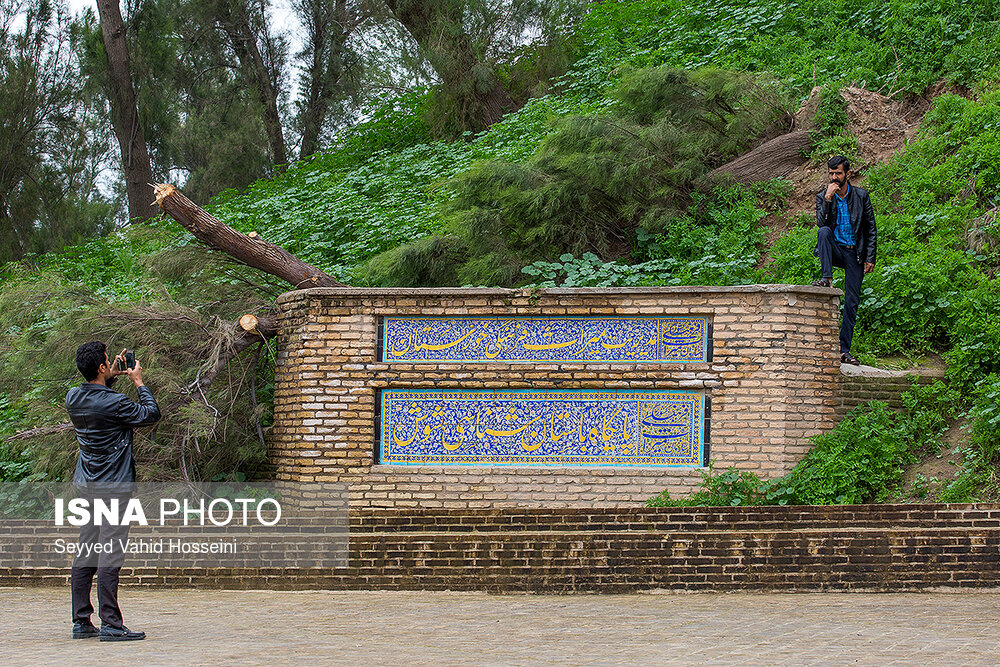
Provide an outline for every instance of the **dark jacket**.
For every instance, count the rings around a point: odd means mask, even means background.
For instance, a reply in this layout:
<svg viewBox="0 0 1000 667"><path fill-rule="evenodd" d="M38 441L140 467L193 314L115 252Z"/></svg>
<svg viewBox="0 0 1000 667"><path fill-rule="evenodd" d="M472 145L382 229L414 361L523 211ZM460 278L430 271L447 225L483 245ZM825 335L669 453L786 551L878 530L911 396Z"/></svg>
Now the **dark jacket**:
<svg viewBox="0 0 1000 667"><path fill-rule="evenodd" d="M846 199L855 241L855 251L858 263L870 263L875 264L877 243L875 218L868 192L862 188L851 185ZM835 195L832 201L826 202L825 189L816 194L817 225L821 227L825 226L835 229L837 221L837 199ZM818 257L818 247L814 252Z"/></svg>
<svg viewBox="0 0 1000 667"><path fill-rule="evenodd" d="M80 452L73 482L79 488L96 485L131 483L135 482L135 464L132 450L133 438L133 428L152 424L160 419L160 412L152 393L146 386L138 387L139 403L99 383L84 383L68 392L66 398L66 406L76 431Z"/></svg>

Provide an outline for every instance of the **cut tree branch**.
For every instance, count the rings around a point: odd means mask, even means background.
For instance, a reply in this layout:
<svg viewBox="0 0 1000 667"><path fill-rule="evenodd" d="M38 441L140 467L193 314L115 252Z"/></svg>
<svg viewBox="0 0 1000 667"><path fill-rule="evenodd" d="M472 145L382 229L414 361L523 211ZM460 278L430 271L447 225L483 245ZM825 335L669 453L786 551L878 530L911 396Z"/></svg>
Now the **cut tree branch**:
<svg viewBox="0 0 1000 667"><path fill-rule="evenodd" d="M240 325L240 320L232 324L235 330L233 338L223 345L214 363L208 369L203 369L196 380L190 383L178 397L161 410L161 418L168 416L189 403L196 396L200 396L205 389L209 387L220 372L230 361L255 343L261 343L275 337L278 331L276 317L254 317L255 325L251 331ZM40 436L56 434L73 429L71 421L24 430L6 438L6 441L22 440Z"/></svg>
<svg viewBox="0 0 1000 667"><path fill-rule="evenodd" d="M168 184L158 184L154 186L157 205L201 241L247 265L283 279L297 289L316 286L331 287L343 287L347 286L319 269L303 261L283 248L263 240L254 233L249 235L236 231L207 212L189 199L173 186Z"/></svg>

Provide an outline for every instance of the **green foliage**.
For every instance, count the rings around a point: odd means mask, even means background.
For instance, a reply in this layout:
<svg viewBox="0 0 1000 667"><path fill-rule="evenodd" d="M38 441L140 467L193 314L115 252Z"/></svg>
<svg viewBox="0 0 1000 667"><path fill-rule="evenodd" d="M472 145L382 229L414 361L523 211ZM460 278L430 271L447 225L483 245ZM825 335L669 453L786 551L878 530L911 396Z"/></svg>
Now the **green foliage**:
<svg viewBox="0 0 1000 667"><path fill-rule="evenodd" d="M756 205L763 201L779 206L788 192L785 182L766 182L754 188L738 186L716 189L711 195L693 194L694 202L685 214L674 219L669 229L660 234L652 234L641 228L636 231L635 252L651 259L631 264L616 261L606 262L593 253L585 253L579 258L567 252L553 262L540 260L522 268L522 273L536 278L526 286L543 288L548 287L667 285L727 285L753 282L758 276L754 269L758 245L763 242L763 231L758 224L765 213Z"/></svg>
<svg viewBox="0 0 1000 667"><path fill-rule="evenodd" d="M793 225L778 238L770 250L774 261L766 270L770 281L806 285L819 276L818 264L813 252L817 243L817 230L815 214L807 211L793 218Z"/></svg>
<svg viewBox="0 0 1000 667"><path fill-rule="evenodd" d="M165 283L156 277L155 256L117 255L100 241L63 263L53 262L43 268L9 266L7 278L0 286L0 364L9 371L0 376L0 394L8 401L0 406L0 433L65 422L64 396L69 388L82 382L73 359L78 345L89 340L104 340L113 354L125 347L134 348L145 370L144 380L164 407L198 375L205 358L212 359L232 336L231 321L240 314L264 307L264 301L247 282L262 279L248 270L226 281L224 269L212 255L187 262L184 278ZM190 479L206 478L219 470L254 469L263 461L265 452L254 429L255 401L242 385L250 376L267 378L269 371L256 368L260 362L251 354L230 362L228 369L202 398L200 393L186 408L166 415L153 431L142 431L135 451L144 479L180 478L184 466ZM1 459L17 464L30 459L33 472L56 480L66 476L75 462L77 447L74 432L62 430L15 443ZM119 279L95 288L65 275L77 271L84 272L93 266L99 283L102 270ZM137 225L133 235L118 239L123 249L135 251L132 241L141 246L148 231ZM135 398L134 390L121 380L114 388Z"/></svg>
<svg viewBox="0 0 1000 667"><path fill-rule="evenodd" d="M242 231L253 231L336 276L369 284L402 284L406 277L392 275L385 265L370 269L362 265L370 259L412 240L445 232L440 221L443 208L455 195L447 183L476 159L520 160L534 152L540 139L551 131L550 120L568 113L596 109L599 105L568 96L536 98L477 137L451 142L429 142L429 130L420 117L427 98L421 94L399 98L379 109L370 120L348 131L339 146L295 164L275 179L257 181L245 193L224 192L210 209L222 221Z"/></svg>
<svg viewBox="0 0 1000 667"><path fill-rule="evenodd" d="M456 268L467 260L468 254L466 246L462 240L453 236L432 235L382 253L371 259L357 276L359 284L405 287L432 286L455 286L458 282Z"/></svg>
<svg viewBox="0 0 1000 667"><path fill-rule="evenodd" d="M699 224L717 214L721 204L705 215L691 215L688 208L703 206L708 199L693 192L692 182L737 153L745 145L786 117L785 100L771 83L709 68L690 73L667 68L628 71L612 94L618 105L600 114L566 116L558 120L533 157L522 164L496 161L475 163L454 183L458 194L452 204L452 229L467 242L473 257L490 256L523 265L523 258L554 258L563 254L592 253L607 261L627 254L626 240L638 231L665 235L653 259L663 259L686 243L706 264L719 263L723 251L737 250ZM482 272L482 264L471 262L458 270L463 281L476 284L500 284L511 269ZM739 231L756 226L753 212ZM690 250L683 249L679 260L693 261Z"/></svg>
<svg viewBox="0 0 1000 667"><path fill-rule="evenodd" d="M972 442L979 450L979 458L984 464L989 465L1000 462L1000 374L995 373L983 378L973 395L975 403L969 414L973 424L972 433Z"/></svg>
<svg viewBox="0 0 1000 667"><path fill-rule="evenodd" d="M708 183L703 174L749 147L755 137L783 129L794 99L823 86L814 158L857 154L836 89L850 82L878 90L919 92L942 78L976 87L977 100L949 94L936 98L915 142L866 176L879 222L878 268L865 279L854 353L868 355L948 349L949 379L971 400L975 440L966 453L968 473L948 489L951 498L971 497L993 482L990 395L990 373L1000 373L1000 342L996 252L968 235L969 220L996 221L984 213L1000 203L1000 92L990 82L1000 76L1000 8L994 3L945 3L938 0L768 0L755 4L734 0L636 0L590 4L587 16L564 24L565 40L546 38L495 64L500 78L518 99L543 93L481 134L436 142L429 121L442 111L441 97L422 89L362 110L365 121L337 134L334 145L269 180L246 181L269 170L255 93L227 66L226 54L203 42L191 46L178 36L202 19L188 14L199 7L181 1L145 3L131 22L130 38L144 46L136 62L143 114L157 159L191 173L191 196L202 202L223 183L229 186L208 208L244 233L252 230L352 284L409 286L463 284L599 285L732 284L767 281L806 284L817 276L814 217L808 210L768 251L760 221L785 205L790 185L776 181L745 188ZM0 363L27 371L0 379L0 434L61 420L61 396L76 379L66 357L83 336L133 341L159 368L160 391L176 391L197 372L193 354L212 344L219 321L265 303L287 286L210 257L172 222L157 222L95 241L82 238L109 230L111 205L91 196L85 206L71 202L51 214L73 222L37 252L75 241L64 253L32 255L0 272ZM714 502L796 502L885 497L901 462L918 446L935 410L915 407L928 424L868 406L833 430L792 482L755 487L749 474L710 471L706 481ZM205 404L194 404L161 430L144 455L164 475L177 474L179 443L214 432L218 441L197 461L200 475L223 474L261 460L254 419L268 426L274 363L264 351L244 369L258 380L253 392L220 386L207 398L223 415L218 424ZM0 459L34 466L62 475L73 443L50 437ZM22 191L24 202L57 201L58 189L39 189ZM76 35L83 56L96 58L97 33ZM182 92L175 102L156 101L150 81ZM178 330L157 321L163 314L190 318ZM757 267L762 249L775 259L764 271ZM190 47L191 60L179 64L173 56ZM102 82L91 71L90 96Z"/></svg>
<svg viewBox="0 0 1000 667"><path fill-rule="evenodd" d="M856 0L832 3L820 0L768 0L752 3L735 0L636 0L595 5L577 32L583 55L570 70L569 83L572 90L598 90L616 77L622 64L644 67L667 65L692 69L706 65L756 72L768 71L804 96L814 86L854 81L870 89L898 89L918 93L944 76L965 84L977 81L983 72L996 67L998 48L997 28L1000 10L995 3L948 3L937 0Z"/></svg>
<svg viewBox="0 0 1000 667"><path fill-rule="evenodd" d="M967 391L971 391L986 377L1000 372L1000 284L995 280L982 280L973 288L963 290L963 296L957 307L958 317L950 332L953 348L946 354L950 379Z"/></svg>
<svg viewBox="0 0 1000 667"><path fill-rule="evenodd" d="M816 438L814 450L778 486L793 489L787 500L793 504L853 504L882 501L895 488L902 476L901 464L910 461L908 443L901 436L902 429L896 415L883 402L871 402L854 410L834 431Z"/></svg>
<svg viewBox="0 0 1000 667"><path fill-rule="evenodd" d="M995 501L1000 494L1000 375L994 373L982 378L973 393L974 403L968 414L972 424L970 443L963 451L963 472L940 492L939 499L943 502L974 502L980 500Z"/></svg>
<svg viewBox="0 0 1000 667"><path fill-rule="evenodd" d="M80 21L74 21L64 1L28 0L21 2L2 0L0 4L0 191L0 264L31 254L60 250L63 246L107 233L113 226L114 205L97 192L97 183L108 146L102 140L97 116L102 105L85 91L74 49L79 46Z"/></svg>
<svg viewBox="0 0 1000 667"><path fill-rule="evenodd" d="M846 110L846 103L840 94L840 85L829 85L822 90L814 119L818 133L825 137L831 137L842 134L848 125L849 119Z"/></svg>
<svg viewBox="0 0 1000 667"><path fill-rule="evenodd" d="M882 267L879 271L865 278L862 289L863 306L859 313L858 326L863 349L876 350L883 355L906 351L919 353L946 345L956 306L961 299L965 284L974 280L973 270L966 264L963 254L945 249L928 247Z"/></svg>
<svg viewBox="0 0 1000 667"><path fill-rule="evenodd" d="M843 155L850 161L852 171L861 171L863 167L861 163L858 140L853 134L837 134L829 137L822 138L815 142L810 152L810 159L813 164L821 169L825 168L827 162L832 156Z"/></svg>
<svg viewBox="0 0 1000 667"><path fill-rule="evenodd" d="M692 506L731 506L764 504L765 495L764 490L765 484L756 474L733 467L718 473L711 464L702 474L701 490L681 500L671 498L667 490L647 501L647 507Z"/></svg>

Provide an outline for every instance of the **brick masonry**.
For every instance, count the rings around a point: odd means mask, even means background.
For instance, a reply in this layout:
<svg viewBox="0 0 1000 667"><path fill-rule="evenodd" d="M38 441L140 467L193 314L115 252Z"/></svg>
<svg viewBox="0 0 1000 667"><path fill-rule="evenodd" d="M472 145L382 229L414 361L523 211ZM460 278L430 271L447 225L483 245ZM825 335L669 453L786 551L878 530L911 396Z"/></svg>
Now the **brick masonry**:
<svg viewBox="0 0 1000 667"><path fill-rule="evenodd" d="M912 388L914 382L924 385L931 384L943 378L943 373L928 373L922 370L921 374L901 375L886 377L845 376L841 378L840 387L841 405L837 412L838 420L859 405L874 400L884 401L892 408L896 410L903 410L902 394Z"/></svg>
<svg viewBox="0 0 1000 667"><path fill-rule="evenodd" d="M275 422L269 444L274 476L283 483L349 482L352 507L618 506L639 504L666 488L675 496L689 493L700 481L700 468L559 468L384 466L375 462L377 413L376 392L382 388L681 389L705 392L712 402L710 458L720 467L736 466L769 477L782 475L810 449L810 437L832 427L841 408L837 346L840 290L788 285L757 285L729 287L689 287L552 289L539 291L496 289L352 289L315 288L290 292L279 297L280 323L275 391ZM692 364L612 363L380 363L376 352L380 320L386 316L440 316L444 315L529 316L592 315L693 315L710 317L714 331L712 362Z"/></svg>
<svg viewBox="0 0 1000 667"><path fill-rule="evenodd" d="M1000 504L923 504L813 507L664 508L359 509L351 512L348 566L341 568L158 568L155 555L128 555L123 575L123 585L241 589L473 590L495 592L631 592L654 589L697 590L795 590L898 591L934 588L997 587L1000 582ZM0 586L66 585L67 568L0 568Z"/></svg>

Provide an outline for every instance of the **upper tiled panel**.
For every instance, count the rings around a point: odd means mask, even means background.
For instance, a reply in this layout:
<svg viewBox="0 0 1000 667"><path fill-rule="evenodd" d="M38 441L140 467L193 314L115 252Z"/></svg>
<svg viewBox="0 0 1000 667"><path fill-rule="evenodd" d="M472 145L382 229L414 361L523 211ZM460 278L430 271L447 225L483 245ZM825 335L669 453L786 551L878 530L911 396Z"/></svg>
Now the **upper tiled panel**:
<svg viewBox="0 0 1000 667"><path fill-rule="evenodd" d="M584 317L487 318L479 317L418 318L412 317L385 317L383 325L382 353L384 362L552 362L683 362L696 363L708 361L709 347L709 323L706 317Z"/></svg>

